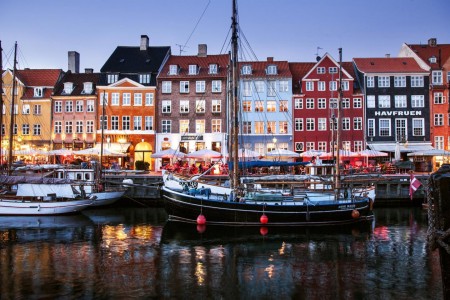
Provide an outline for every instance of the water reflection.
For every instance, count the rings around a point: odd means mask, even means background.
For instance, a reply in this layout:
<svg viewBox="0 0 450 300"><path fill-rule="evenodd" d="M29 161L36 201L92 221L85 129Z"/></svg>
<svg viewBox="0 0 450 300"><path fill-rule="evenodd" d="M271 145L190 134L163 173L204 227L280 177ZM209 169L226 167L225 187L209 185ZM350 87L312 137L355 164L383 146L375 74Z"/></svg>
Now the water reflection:
<svg viewBox="0 0 450 300"><path fill-rule="evenodd" d="M100 208L77 215L61 217L0 217L0 262L2 298L140 298L262 298L303 299L334 298L357 299L363 298L404 299L415 297L419 299L438 299L442 297L441 278L437 252L429 252L426 242L426 214L419 209L376 209L374 223L364 226L299 229L269 228L229 228L209 226L201 227L169 222L165 224L166 216L162 209L130 208Z"/></svg>

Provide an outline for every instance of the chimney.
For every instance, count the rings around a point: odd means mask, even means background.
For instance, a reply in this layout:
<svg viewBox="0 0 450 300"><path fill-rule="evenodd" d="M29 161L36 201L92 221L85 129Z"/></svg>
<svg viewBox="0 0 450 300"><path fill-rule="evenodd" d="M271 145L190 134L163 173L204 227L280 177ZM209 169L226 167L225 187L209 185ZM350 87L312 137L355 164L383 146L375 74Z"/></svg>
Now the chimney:
<svg viewBox="0 0 450 300"><path fill-rule="evenodd" d="M390 58L390 54L388 53L389 54L385 54L385 58Z"/></svg>
<svg viewBox="0 0 450 300"><path fill-rule="evenodd" d="M140 48L141 51L147 50L147 49L149 46L149 37L146 35L141 35Z"/></svg>
<svg viewBox="0 0 450 300"><path fill-rule="evenodd" d="M93 72L93 68L85 68L85 73L88 74L92 74Z"/></svg>
<svg viewBox="0 0 450 300"><path fill-rule="evenodd" d="M206 57L207 55L207 44L199 44L198 47L198 57Z"/></svg>
<svg viewBox="0 0 450 300"><path fill-rule="evenodd" d="M267 62L273 62L274 61L274 57L267 57Z"/></svg>
<svg viewBox="0 0 450 300"><path fill-rule="evenodd" d="M69 51L68 54L68 70L72 72L73 73L79 73L80 63L80 55L78 52L74 51Z"/></svg>
<svg viewBox="0 0 450 300"><path fill-rule="evenodd" d="M428 41L428 46L432 47L436 47L437 45L437 39L435 38L430 38Z"/></svg>

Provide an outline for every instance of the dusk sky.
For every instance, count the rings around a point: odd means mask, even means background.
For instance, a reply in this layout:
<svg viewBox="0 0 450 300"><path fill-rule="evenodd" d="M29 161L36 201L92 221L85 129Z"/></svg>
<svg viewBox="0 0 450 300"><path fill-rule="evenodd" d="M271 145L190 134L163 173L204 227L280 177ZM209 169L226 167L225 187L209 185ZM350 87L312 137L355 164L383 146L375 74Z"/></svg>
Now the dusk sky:
<svg viewBox="0 0 450 300"><path fill-rule="evenodd" d="M186 45L184 55L197 55L198 44L208 44L208 54L221 54L229 51L229 32L231 21L231 0L142 0L120 1L80 0L74 1L58 0L2 0L0 7L0 38L3 50L3 68L12 68L14 41L18 43L18 68L60 68L67 71L67 52L73 50L80 53L81 69L92 68L98 72L117 46L139 46L141 34L149 35L151 46L171 46L173 54L180 54L180 46ZM270 56L277 60L296 62L314 61L317 53L321 56L327 52L338 60L338 48L343 48L343 59L348 62L354 57L383 57L386 53L396 57L403 43L415 44L426 43L429 38L436 38L439 44L450 44L450 0L444 0L339 0L242 0L238 2L240 27L256 57L249 56L250 50L247 46L245 60L264 60Z"/></svg>

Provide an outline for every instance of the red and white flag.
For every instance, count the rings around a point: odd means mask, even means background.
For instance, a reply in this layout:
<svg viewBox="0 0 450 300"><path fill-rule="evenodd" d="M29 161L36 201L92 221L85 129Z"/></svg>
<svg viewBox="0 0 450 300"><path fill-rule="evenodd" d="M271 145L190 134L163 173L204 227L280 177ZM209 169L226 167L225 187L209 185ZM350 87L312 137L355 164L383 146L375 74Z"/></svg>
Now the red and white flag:
<svg viewBox="0 0 450 300"><path fill-rule="evenodd" d="M410 176L410 187L409 192L411 200L413 199L413 195L416 190L422 185L420 181L411 173Z"/></svg>

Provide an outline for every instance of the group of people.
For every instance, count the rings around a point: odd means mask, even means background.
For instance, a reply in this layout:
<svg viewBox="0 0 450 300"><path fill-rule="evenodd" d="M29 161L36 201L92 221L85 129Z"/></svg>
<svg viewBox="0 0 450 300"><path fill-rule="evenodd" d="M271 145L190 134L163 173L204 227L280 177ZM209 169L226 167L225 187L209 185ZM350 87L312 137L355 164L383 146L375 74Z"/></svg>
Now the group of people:
<svg viewBox="0 0 450 300"><path fill-rule="evenodd" d="M219 164L218 166L219 174L215 173L216 168L211 168L213 164L212 163L203 161L199 163L192 163L191 165L186 161L177 160L177 162L163 166L163 169L165 169L175 173L182 173L186 175L191 175L202 174L208 171L207 175L216 175L228 174L228 169L226 164Z"/></svg>

